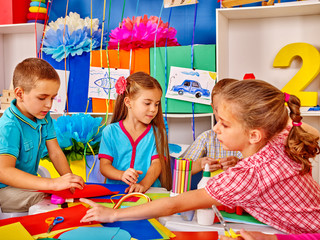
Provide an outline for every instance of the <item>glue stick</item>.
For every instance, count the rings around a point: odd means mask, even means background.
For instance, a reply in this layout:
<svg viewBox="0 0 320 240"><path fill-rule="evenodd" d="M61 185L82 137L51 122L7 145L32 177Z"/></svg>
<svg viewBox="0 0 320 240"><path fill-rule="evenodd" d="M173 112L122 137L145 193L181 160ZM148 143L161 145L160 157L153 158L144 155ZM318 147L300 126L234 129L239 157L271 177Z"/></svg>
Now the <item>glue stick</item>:
<svg viewBox="0 0 320 240"><path fill-rule="evenodd" d="M199 225L212 225L213 223L215 214L214 213L212 208L207 208L209 209L198 209L197 212L197 221ZM203 172L203 176L197 186L198 189L205 188L205 187L207 183L210 178L211 172L210 174L209 166L207 163Z"/></svg>

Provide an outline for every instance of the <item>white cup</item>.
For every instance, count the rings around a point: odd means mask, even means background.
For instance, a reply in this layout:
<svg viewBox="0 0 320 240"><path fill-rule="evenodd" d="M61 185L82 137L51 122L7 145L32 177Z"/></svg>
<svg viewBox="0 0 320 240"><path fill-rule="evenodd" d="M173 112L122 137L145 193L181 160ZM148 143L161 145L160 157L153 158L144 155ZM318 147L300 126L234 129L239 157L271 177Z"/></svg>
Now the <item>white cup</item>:
<svg viewBox="0 0 320 240"><path fill-rule="evenodd" d="M212 225L214 220L215 214L212 208L208 209L198 209L197 212L197 221L199 225Z"/></svg>

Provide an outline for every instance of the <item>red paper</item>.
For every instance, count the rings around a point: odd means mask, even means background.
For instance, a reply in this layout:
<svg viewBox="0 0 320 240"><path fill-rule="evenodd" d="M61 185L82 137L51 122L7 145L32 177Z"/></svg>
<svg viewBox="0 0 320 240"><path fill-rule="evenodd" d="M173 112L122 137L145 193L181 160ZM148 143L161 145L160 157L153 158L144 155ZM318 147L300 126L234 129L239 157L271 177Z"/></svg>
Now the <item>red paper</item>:
<svg viewBox="0 0 320 240"><path fill-rule="evenodd" d="M92 184L88 185L85 185L83 189L75 189L75 192L72 194L69 189L59 191L45 190L39 190L39 192L43 192L56 195L65 199L72 198L81 198L96 197L110 195L114 195L120 193L118 192L113 192L111 191L107 188L103 186L96 184Z"/></svg>
<svg viewBox="0 0 320 240"><path fill-rule="evenodd" d="M56 210L44 213L20 217L11 218L0 220L0 226L2 226L16 222L20 222L24 227L31 235L35 235L47 232L48 228L48 224L44 222L47 218L60 216L64 217L64 221L60 223L55 225L52 231L73 227L90 225L87 223L80 223L80 221L83 217L88 209L88 208L81 204L76 206L63 209ZM97 222L93 222L90 224L97 224Z"/></svg>
<svg viewBox="0 0 320 240"><path fill-rule="evenodd" d="M213 231L195 232L187 232L173 231L173 233L177 236L171 239L176 240L192 240L196 239L207 240L218 240L218 233L217 231Z"/></svg>
<svg viewBox="0 0 320 240"><path fill-rule="evenodd" d="M114 199L113 197L112 201L109 197L109 199L103 198L91 198L89 199L95 202L106 203L118 203L120 199ZM125 199L124 203L125 202L136 202L141 198L137 197L132 197Z"/></svg>

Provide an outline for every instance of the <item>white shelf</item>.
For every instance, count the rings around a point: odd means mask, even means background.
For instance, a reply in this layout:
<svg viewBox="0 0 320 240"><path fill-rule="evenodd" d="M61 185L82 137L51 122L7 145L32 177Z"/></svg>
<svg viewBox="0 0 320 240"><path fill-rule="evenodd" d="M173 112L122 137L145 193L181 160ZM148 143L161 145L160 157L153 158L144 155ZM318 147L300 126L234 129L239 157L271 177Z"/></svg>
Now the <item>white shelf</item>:
<svg viewBox="0 0 320 240"><path fill-rule="evenodd" d="M39 50L43 29L43 24L26 23L24 24L20 24L0 25L0 93L4 89L9 89L12 79L13 72L16 65L20 62L26 58L31 57L37 57L36 51Z"/></svg>

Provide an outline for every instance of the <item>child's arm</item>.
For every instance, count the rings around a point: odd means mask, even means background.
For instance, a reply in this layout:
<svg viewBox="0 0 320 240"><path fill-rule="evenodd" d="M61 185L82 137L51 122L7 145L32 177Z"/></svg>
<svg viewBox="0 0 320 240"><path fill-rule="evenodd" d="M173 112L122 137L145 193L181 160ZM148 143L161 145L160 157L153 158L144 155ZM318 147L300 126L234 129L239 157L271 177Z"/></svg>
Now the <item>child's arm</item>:
<svg viewBox="0 0 320 240"><path fill-rule="evenodd" d="M112 166L112 161L108 160L110 159L100 158L100 171L106 178L115 180L122 181L129 185L136 183L140 174L142 174L142 172L141 171L130 168L125 171L119 170Z"/></svg>
<svg viewBox="0 0 320 240"><path fill-rule="evenodd" d="M15 166L16 162L16 158L10 155L0 155L0 182L13 187L25 189L42 190L62 190L70 188L82 188L83 184L83 179L80 177L70 173L58 178L50 179L52 178L42 178L28 173L18 169Z"/></svg>
<svg viewBox="0 0 320 240"><path fill-rule="evenodd" d="M46 145L48 150L48 154L55 168L60 175L61 176L67 173L72 173L72 172L66 158L59 145L57 139L46 140Z"/></svg>
<svg viewBox="0 0 320 240"><path fill-rule="evenodd" d="M132 192L143 192L147 191L156 180L159 176L161 172L161 166L160 159L153 159L149 168L144 178L138 183L132 185L125 190L125 192L131 193Z"/></svg>
<svg viewBox="0 0 320 240"><path fill-rule="evenodd" d="M211 208L212 205L220 206L221 204L214 199L207 193L205 189L195 190L186 192L175 197L170 197L158 199L145 204L140 205L128 208L116 209L108 208L87 199L81 199L79 200L92 206L93 208L88 210L86 214L82 219L81 222L99 221L102 222L128 221L133 220L147 219L171 215L180 212L197 209L207 208Z"/></svg>

